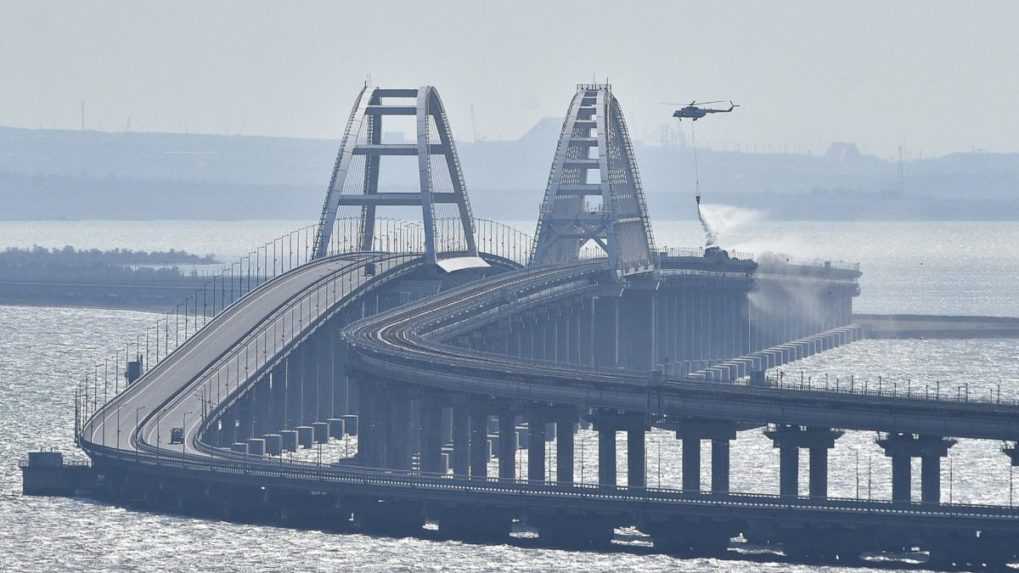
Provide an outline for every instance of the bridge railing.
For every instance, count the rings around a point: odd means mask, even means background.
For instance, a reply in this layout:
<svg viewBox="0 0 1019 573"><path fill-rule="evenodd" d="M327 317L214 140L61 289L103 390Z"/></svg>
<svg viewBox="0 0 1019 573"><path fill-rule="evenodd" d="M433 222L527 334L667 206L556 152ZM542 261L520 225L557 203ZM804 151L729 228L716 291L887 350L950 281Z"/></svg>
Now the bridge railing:
<svg viewBox="0 0 1019 573"><path fill-rule="evenodd" d="M994 388L983 388L981 392L972 391L969 382L954 384L943 384L938 380L924 383L911 377L859 377L855 375L843 376L807 376L804 370L799 370L799 376L786 376L783 368L765 378L767 386L774 389L847 395L867 397L953 403L967 403L988 405L1019 406L1019 399L1006 397L1002 399L1000 383ZM749 383L747 379L742 383Z"/></svg>
<svg viewBox="0 0 1019 573"><path fill-rule="evenodd" d="M840 260L832 260L817 258L799 258L784 254L767 252L757 254L746 251L731 249L725 249L729 256L735 259L755 261L762 264L774 264L792 267L807 267L826 268L838 270L860 271L860 263ZM668 247L658 248L657 253L659 257L671 258L686 257L704 257L704 247Z"/></svg>
<svg viewBox="0 0 1019 573"><path fill-rule="evenodd" d="M126 389L130 384L156 367L181 346L202 331L211 321L259 286L311 262L317 226L306 225L266 242L230 263L224 264L220 272L210 276L203 285L147 327L114 351L112 356L99 357L79 379L74 391L75 435L110 401ZM488 219L474 219L475 238L481 250L524 265L530 250L530 236L507 225ZM399 219L378 217L373 221L372 250L376 252L419 254L424 251L424 233L422 224ZM362 243L363 223L361 217L345 217L335 221L327 256L359 252ZM466 250L466 241L455 233L454 219L437 219L436 224L444 243L439 253L453 254Z"/></svg>
<svg viewBox="0 0 1019 573"><path fill-rule="evenodd" d="M715 505L736 510L742 507L767 507L792 510L826 510L911 516L983 518L1014 521L1019 519L1019 507L992 504L907 502L859 497L829 497L821 499L748 492L730 492L726 494L686 491L680 488L662 487L635 487L586 483L488 477L482 478L469 478L407 470L358 466L351 464L328 464L244 455L236 458L212 458L184 455L121 452L113 448L92 444L90 449L103 455L159 467L161 471L213 472L220 477L232 474L241 478L277 478L366 487L407 488L428 491L444 491L494 495L538 496L598 500L654 502L680 504Z"/></svg>

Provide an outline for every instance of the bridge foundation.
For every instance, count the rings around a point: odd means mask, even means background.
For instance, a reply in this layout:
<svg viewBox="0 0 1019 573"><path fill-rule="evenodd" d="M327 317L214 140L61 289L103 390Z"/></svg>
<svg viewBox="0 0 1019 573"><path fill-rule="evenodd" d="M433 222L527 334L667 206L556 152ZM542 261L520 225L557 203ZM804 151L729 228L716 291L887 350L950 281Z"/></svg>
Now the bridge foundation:
<svg viewBox="0 0 1019 573"><path fill-rule="evenodd" d="M650 520L640 524L640 529L651 536L656 550L676 555L718 556L726 553L731 539L740 533L738 524L730 521L690 517L664 520Z"/></svg>
<svg viewBox="0 0 1019 573"><path fill-rule="evenodd" d="M513 514L509 510L497 508L481 508L471 505L451 505L438 508L434 512L434 516L439 523L439 530L442 535L470 542L477 542L500 543L505 542L508 537L512 527Z"/></svg>
<svg viewBox="0 0 1019 573"><path fill-rule="evenodd" d="M845 432L824 428L783 425L779 425L765 433L773 442L774 447L780 450L780 496L798 497L799 449L803 448L809 450L809 497L817 499L828 498L828 450L834 447L835 442Z"/></svg>
<svg viewBox="0 0 1019 573"><path fill-rule="evenodd" d="M911 483L911 459L917 457L921 458L921 501L925 503L938 504L941 498L940 481L940 472L941 458L946 457L949 449L957 442L938 436L890 433L876 441L883 448L886 455L892 459L892 501L907 503L912 500Z"/></svg>
<svg viewBox="0 0 1019 573"><path fill-rule="evenodd" d="M547 513L540 510L528 513L527 522L538 530L541 543L549 546L569 548L598 548L608 546L612 540L617 520L609 517L592 515L565 515L561 513Z"/></svg>

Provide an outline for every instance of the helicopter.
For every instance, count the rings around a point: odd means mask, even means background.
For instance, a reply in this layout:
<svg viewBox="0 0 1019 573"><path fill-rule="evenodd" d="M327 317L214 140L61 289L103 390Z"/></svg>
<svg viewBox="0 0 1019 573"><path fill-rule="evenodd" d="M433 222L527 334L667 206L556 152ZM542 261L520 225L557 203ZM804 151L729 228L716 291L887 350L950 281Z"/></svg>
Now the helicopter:
<svg viewBox="0 0 1019 573"><path fill-rule="evenodd" d="M717 101L702 102L692 101L686 106L674 111L673 116L680 119L688 118L694 121L704 117L709 114L716 113L728 113L733 111L738 105L729 100L730 107L727 109L720 109L701 107L702 106L720 103L724 103L725 100L715 100Z"/></svg>

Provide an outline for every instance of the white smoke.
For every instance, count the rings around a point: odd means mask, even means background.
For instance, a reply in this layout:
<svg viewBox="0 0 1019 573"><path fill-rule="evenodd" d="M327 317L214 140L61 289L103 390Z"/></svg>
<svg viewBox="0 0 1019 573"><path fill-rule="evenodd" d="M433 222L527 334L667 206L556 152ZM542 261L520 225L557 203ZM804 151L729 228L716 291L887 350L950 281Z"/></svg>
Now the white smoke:
<svg viewBox="0 0 1019 573"><path fill-rule="evenodd" d="M748 226L764 218L764 213L760 211L727 205L715 204L698 204L698 217L704 231L706 247L719 245L720 240L733 241L735 235L743 234Z"/></svg>
<svg viewBox="0 0 1019 573"><path fill-rule="evenodd" d="M718 238L716 233L712 227L707 221L703 213L701 204L698 201L697 210L698 218L704 231L705 237L705 248L716 246L718 242Z"/></svg>

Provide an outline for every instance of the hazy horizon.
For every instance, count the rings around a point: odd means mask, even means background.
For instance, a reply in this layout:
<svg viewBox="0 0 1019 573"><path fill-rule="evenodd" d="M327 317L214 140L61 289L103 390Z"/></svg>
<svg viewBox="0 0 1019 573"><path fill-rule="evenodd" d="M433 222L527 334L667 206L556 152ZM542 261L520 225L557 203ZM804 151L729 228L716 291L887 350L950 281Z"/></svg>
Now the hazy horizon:
<svg viewBox="0 0 1019 573"><path fill-rule="evenodd" d="M697 122L699 145L821 152L832 141L855 142L864 153L892 158L903 145L907 158L975 150L1019 152L1019 116L1011 112L1012 96L1019 91L1019 75L1008 72L1019 59L1019 44L1012 39L1012 23L1019 20L1019 5L1007 2L981 3L978 8L913 1L889 4L869 1L838 7L802 1L774 4L643 3L639 9L618 3L578 2L493 4L469 2L360 4L302 3L299 10L271 3L138 2L6 4L0 24L0 66L8 72L0 101L0 124L17 127L75 129L83 123L87 129L262 135L338 139L356 91L370 75L375 84L396 86L430 84L440 88L459 141L516 139L543 117L562 117L576 82L610 81L638 139L655 143L663 129L677 129L667 102L731 98L744 106L733 115Z"/></svg>

